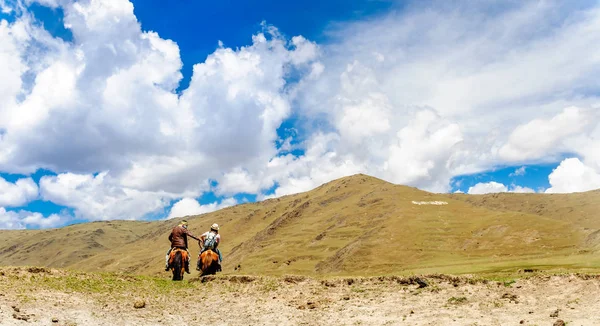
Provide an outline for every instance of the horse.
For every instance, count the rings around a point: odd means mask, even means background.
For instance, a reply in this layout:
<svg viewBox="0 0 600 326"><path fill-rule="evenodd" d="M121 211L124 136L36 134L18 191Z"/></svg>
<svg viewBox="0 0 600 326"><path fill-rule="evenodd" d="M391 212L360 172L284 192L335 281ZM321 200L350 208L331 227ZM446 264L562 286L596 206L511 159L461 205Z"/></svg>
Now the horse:
<svg viewBox="0 0 600 326"><path fill-rule="evenodd" d="M201 253L198 258L197 266L197 270L201 271L201 277L207 275L212 275L216 274L218 267L218 261L219 257L218 254L210 249L208 249Z"/></svg>
<svg viewBox="0 0 600 326"><path fill-rule="evenodd" d="M172 281L178 281L183 280L185 269L186 260L188 259L188 253L185 249L176 248L171 251L169 259L169 266L173 273Z"/></svg>

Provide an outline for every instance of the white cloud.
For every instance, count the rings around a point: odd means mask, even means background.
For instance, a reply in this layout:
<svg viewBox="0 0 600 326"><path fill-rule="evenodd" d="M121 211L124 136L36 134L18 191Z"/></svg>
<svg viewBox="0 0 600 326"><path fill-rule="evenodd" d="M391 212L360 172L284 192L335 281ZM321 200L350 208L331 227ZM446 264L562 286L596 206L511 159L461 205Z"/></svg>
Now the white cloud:
<svg viewBox="0 0 600 326"><path fill-rule="evenodd" d="M492 15L480 6L457 6L449 10L421 6L366 22L343 24L333 33L334 45L324 48L326 69L317 83L307 83L300 93L302 102L301 111L307 119L322 118L328 127L340 136L341 141L330 150L368 168L364 172L392 181L405 183L434 191L449 191L449 179L455 175L480 172L516 160L551 160L572 146L562 138L585 135L595 124L592 107L599 97L582 89L591 86L600 67L600 55L590 59L587 53L590 37L600 42L600 10L577 11L553 2L541 4L521 3ZM437 122L430 127L431 136L421 133L423 120L415 119L415 112L429 112L437 116ZM414 138L404 144L393 144L400 130ZM391 160L399 167L396 171L386 169L385 163ZM541 135L545 130L551 135Z"/></svg>
<svg viewBox="0 0 600 326"><path fill-rule="evenodd" d="M262 179L253 180L247 171L237 168L232 171L225 174L220 180L220 182L216 190L217 194L233 194L241 192L248 193L257 193L264 189L270 188L273 184L267 184L261 183Z"/></svg>
<svg viewBox="0 0 600 326"><path fill-rule="evenodd" d="M198 201L192 198L187 197L180 200L173 205L167 219L178 217L182 217L192 215L197 215L212 212L224 208L236 205L239 203L233 198L228 198L221 201L221 203L216 202L204 205L200 205Z"/></svg>
<svg viewBox="0 0 600 326"><path fill-rule="evenodd" d="M513 187L510 191L510 192L519 193L533 193L537 192L535 190L528 187L517 186L513 186Z"/></svg>
<svg viewBox="0 0 600 326"><path fill-rule="evenodd" d="M45 199L74 208L79 217L91 219L136 218L164 207L166 199L196 196L209 189L207 180L222 177L222 189L235 180L235 172L266 162L277 153L274 143L277 139L276 129L290 113L290 101L293 85L288 85L285 79L290 70L315 78L323 68L315 60L319 54L318 45L300 36L287 40L273 27L265 24L263 32L254 35L252 45L234 49L220 47L203 62L195 65L191 83L180 98L174 91L181 78L181 61L177 44L151 31L142 31L129 1L117 0L107 3L97 0L84 2L40 2L53 7L60 5L65 13L65 25L75 36L72 44L53 37L33 22L33 17L26 12L13 23L2 22L0 26L0 72L3 76L0 101L0 171L30 173L40 168L64 172L57 177L47 177L42 180L42 191ZM253 192L261 190L251 185L233 182L233 193L243 188ZM99 171L110 171L94 178L91 174ZM274 183L266 180L260 184L268 188ZM25 73L29 74L27 83L23 82Z"/></svg>
<svg viewBox="0 0 600 326"><path fill-rule="evenodd" d="M121 219L129 220L142 218L147 214L159 212L168 205L170 199L174 197L167 193L161 193L142 191L121 186L105 172L95 175L89 175L66 173L55 176L44 176L40 181L40 192L43 199L58 204L74 208L76 217L91 220L98 220Z"/></svg>
<svg viewBox="0 0 600 326"><path fill-rule="evenodd" d="M35 212L31 212L22 210L18 211L7 211L4 207L0 207L0 229L14 229L37 228L44 228L55 227L63 225L71 218L67 215L53 214L45 218L42 214Z"/></svg>
<svg viewBox="0 0 600 326"><path fill-rule="evenodd" d="M287 40L276 28L265 24L248 45L229 49L221 44L204 62L194 63L190 86L177 95L182 65L177 40L165 40L156 32L143 30L134 14L133 6L128 0L100 1L42 0L41 4L63 8L65 25L75 35L71 43L51 36L26 11L13 22L0 22L0 154L0 172L28 173L44 167L61 175L42 179L42 198L74 208L78 217L91 219L136 218L161 211L174 199L193 198L210 189L210 179L218 182L217 192L228 196L238 192L260 193L278 183L274 196L308 190L334 178L360 172L436 192L449 191L452 176L477 172L516 161L526 164L555 159L572 150L591 168L600 170L598 107L597 75L600 71L600 49L588 45L600 43L600 8L576 8L560 2L519 2L491 11L485 6L453 2L452 8L409 5L406 9L361 22L342 23L327 31L330 43L317 44L299 35ZM302 156L279 156L277 128L293 114L297 119ZM530 191L524 188L507 187L507 191ZM281 150L290 150L291 142L286 142ZM2 11L9 6L2 0Z"/></svg>
<svg viewBox="0 0 600 326"><path fill-rule="evenodd" d="M451 163L451 157L456 145L464 139L459 126L445 121L431 111L420 111L412 121L397 133L398 143L391 145L389 159L384 165L384 169L389 170L393 181L404 184L415 184L436 191L447 191L449 178L448 168Z"/></svg>
<svg viewBox="0 0 600 326"><path fill-rule="evenodd" d="M524 176L526 173L526 168L527 167L523 166L517 169L513 172L508 175L511 177L520 176Z"/></svg>
<svg viewBox="0 0 600 326"><path fill-rule="evenodd" d="M3 13L8 14L12 12L12 8L7 5L5 1L6 0L0 0L0 11Z"/></svg>
<svg viewBox="0 0 600 326"><path fill-rule="evenodd" d="M496 182L492 181L485 183L479 183L469 188L467 192L469 194L477 194L500 193L505 192L518 193L536 193L533 189L512 184L510 188L503 184Z"/></svg>
<svg viewBox="0 0 600 326"><path fill-rule="evenodd" d="M499 152L500 156L508 161L521 161L529 159L537 159L569 150L562 142L569 136L579 134L594 120L595 112L574 107L569 107L550 119L535 119L527 123L516 128L509 137L509 142L501 148Z"/></svg>
<svg viewBox="0 0 600 326"><path fill-rule="evenodd" d="M546 190L546 193L561 193L580 192L592 190L600 188L600 174L598 171L587 166L577 158L567 158L561 162L559 166L549 175L549 182L551 187Z"/></svg>
<svg viewBox="0 0 600 326"><path fill-rule="evenodd" d="M8 182L0 176L0 206L11 206L15 207L22 206L33 200L37 199L38 195L38 185L30 178L25 178L19 179L14 183Z"/></svg>
<svg viewBox="0 0 600 326"><path fill-rule="evenodd" d="M492 181L492 182L483 183L479 183L469 188L467 192L469 194L480 194L495 193L508 192L508 188L503 184Z"/></svg>

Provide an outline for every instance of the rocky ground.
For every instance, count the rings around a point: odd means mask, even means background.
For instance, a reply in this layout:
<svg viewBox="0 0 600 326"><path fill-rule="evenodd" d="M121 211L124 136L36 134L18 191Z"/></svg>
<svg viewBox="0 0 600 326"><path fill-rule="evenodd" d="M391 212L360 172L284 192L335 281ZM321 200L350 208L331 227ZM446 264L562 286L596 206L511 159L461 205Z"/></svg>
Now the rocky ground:
<svg viewBox="0 0 600 326"><path fill-rule="evenodd" d="M0 268L0 325L181 325L192 324L215 325L562 325L600 325L600 276L525 274L521 277L492 280L436 275L413 277L343 278L321 280L295 276L272 277L231 276L201 278L193 277L178 283L158 278L117 274L80 273L40 268Z"/></svg>

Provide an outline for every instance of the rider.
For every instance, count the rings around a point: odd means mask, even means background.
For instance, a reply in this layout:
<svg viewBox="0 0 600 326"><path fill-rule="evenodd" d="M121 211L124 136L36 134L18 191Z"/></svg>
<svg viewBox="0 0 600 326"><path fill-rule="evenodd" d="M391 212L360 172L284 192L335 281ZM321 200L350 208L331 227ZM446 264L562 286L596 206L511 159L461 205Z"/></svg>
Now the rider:
<svg viewBox="0 0 600 326"><path fill-rule="evenodd" d="M219 225L215 223L216 224L212 224L210 231L203 233L200 237L203 245L200 254L205 251L209 249L213 250L218 254L219 258L217 271L221 271L221 267L222 257L220 250L217 248L220 242L221 237L218 233L219 229Z"/></svg>
<svg viewBox="0 0 600 326"><path fill-rule="evenodd" d="M165 271L169 271L169 256L172 250L176 248L180 248L186 250L188 253L188 258L185 264L185 270L189 275L189 252L187 248L188 247L187 236L200 241L200 239L191 234L188 230L188 223L186 220L182 220L180 224L173 228L171 233L168 238L171 243L171 247L168 251L166 255L166 266Z"/></svg>

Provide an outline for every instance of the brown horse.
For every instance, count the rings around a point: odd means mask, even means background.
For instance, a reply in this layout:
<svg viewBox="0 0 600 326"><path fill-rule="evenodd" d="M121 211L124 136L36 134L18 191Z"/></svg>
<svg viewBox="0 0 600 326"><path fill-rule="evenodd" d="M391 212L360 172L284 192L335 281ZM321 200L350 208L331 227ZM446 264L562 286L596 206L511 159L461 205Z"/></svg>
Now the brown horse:
<svg viewBox="0 0 600 326"><path fill-rule="evenodd" d="M219 257L217 253L209 249L200 254L198 258L197 266L197 270L202 271L200 276L211 275L216 274L218 267L218 261Z"/></svg>
<svg viewBox="0 0 600 326"><path fill-rule="evenodd" d="M183 280L185 269L185 265L188 258L188 253L185 249L176 248L171 251L169 258L169 266L173 273L172 281L178 281Z"/></svg>

